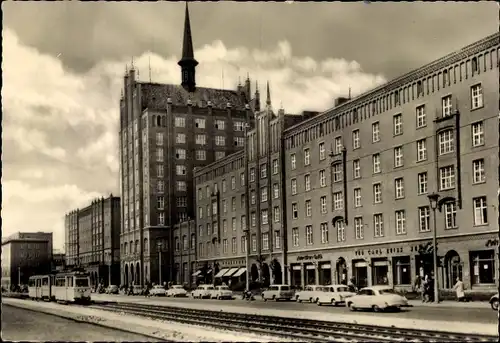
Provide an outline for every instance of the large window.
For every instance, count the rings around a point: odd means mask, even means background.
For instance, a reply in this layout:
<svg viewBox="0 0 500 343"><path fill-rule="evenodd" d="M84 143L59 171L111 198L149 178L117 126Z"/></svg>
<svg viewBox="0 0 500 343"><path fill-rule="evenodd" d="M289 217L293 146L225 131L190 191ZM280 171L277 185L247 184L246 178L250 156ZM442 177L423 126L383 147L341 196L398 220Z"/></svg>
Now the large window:
<svg viewBox="0 0 500 343"><path fill-rule="evenodd" d="M489 284L495 284L494 274L495 276L495 261L494 250L485 250L483 251L476 251L470 253L471 267L472 285Z"/></svg>
<svg viewBox="0 0 500 343"><path fill-rule="evenodd" d="M411 285L411 265L409 256L403 256L399 257L394 257L393 262L393 279L395 285Z"/></svg>
<svg viewBox="0 0 500 343"><path fill-rule="evenodd" d="M443 131L438 134L439 154L440 155L451 153L454 151L454 132L452 129L448 129L450 130Z"/></svg>
<svg viewBox="0 0 500 343"><path fill-rule="evenodd" d="M487 210L487 204L486 197L478 197L473 199L474 215L474 225L484 225L488 223Z"/></svg>

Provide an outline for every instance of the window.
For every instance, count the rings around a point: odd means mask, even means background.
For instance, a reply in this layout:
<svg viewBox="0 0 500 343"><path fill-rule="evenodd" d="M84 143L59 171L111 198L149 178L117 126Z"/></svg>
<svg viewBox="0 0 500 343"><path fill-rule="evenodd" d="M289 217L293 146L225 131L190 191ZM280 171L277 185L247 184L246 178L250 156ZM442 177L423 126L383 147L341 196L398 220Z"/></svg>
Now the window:
<svg viewBox="0 0 500 343"><path fill-rule="evenodd" d="M160 180L158 180L157 185L157 192L159 193L163 193L164 191L164 181Z"/></svg>
<svg viewBox="0 0 500 343"><path fill-rule="evenodd" d="M427 154L426 139L422 139L417 141L417 160L418 162L425 161L427 158Z"/></svg>
<svg viewBox="0 0 500 343"><path fill-rule="evenodd" d="M164 160L164 152L163 148L157 148L156 151L156 161L159 162L163 162Z"/></svg>
<svg viewBox="0 0 500 343"><path fill-rule="evenodd" d="M231 229L232 231L236 231L236 219L234 216L231 220Z"/></svg>
<svg viewBox="0 0 500 343"><path fill-rule="evenodd" d="M225 157L225 151L216 151L215 154L215 159L216 161L221 159Z"/></svg>
<svg viewBox="0 0 500 343"><path fill-rule="evenodd" d="M340 137L335 137L335 149L334 153L336 154L340 154L342 151L343 146L342 141L342 137L338 136Z"/></svg>
<svg viewBox="0 0 500 343"><path fill-rule="evenodd" d="M321 243L325 244L329 242L329 232L328 223L321 223L320 225L321 239Z"/></svg>
<svg viewBox="0 0 500 343"><path fill-rule="evenodd" d="M398 199L404 198L405 194L404 189L404 179L402 178L398 178L396 179L395 180L395 198Z"/></svg>
<svg viewBox="0 0 500 343"><path fill-rule="evenodd" d="M187 185L185 181L177 181L177 190L180 191L186 191L187 189Z"/></svg>
<svg viewBox="0 0 500 343"><path fill-rule="evenodd" d="M176 158L182 160L186 159L186 150L184 149L176 149Z"/></svg>
<svg viewBox="0 0 500 343"><path fill-rule="evenodd" d="M183 165L176 165L176 174L180 176L185 175L186 175L186 167Z"/></svg>
<svg viewBox="0 0 500 343"><path fill-rule="evenodd" d="M261 166L260 164L260 178L263 179L267 177L267 166L266 164L262 164Z"/></svg>
<svg viewBox="0 0 500 343"><path fill-rule="evenodd" d="M255 182L255 168L250 168L250 182Z"/></svg>
<svg viewBox="0 0 500 343"><path fill-rule="evenodd" d="M363 239L364 237L364 227L362 217L358 217L354 218L355 236L356 239Z"/></svg>
<svg viewBox="0 0 500 343"><path fill-rule="evenodd" d="M451 95L448 96L442 98L442 115L443 117L447 117L451 115L452 113L452 105L451 100L452 102Z"/></svg>
<svg viewBox="0 0 500 343"><path fill-rule="evenodd" d="M372 157L373 173L376 174L381 172L381 168L380 155L378 152L376 155L375 153Z"/></svg>
<svg viewBox="0 0 500 343"><path fill-rule="evenodd" d="M297 219L298 217L298 207L297 203L293 203L292 206L292 219Z"/></svg>
<svg viewBox="0 0 500 343"><path fill-rule="evenodd" d="M326 185L326 174L325 170L320 170L319 173L320 185L321 187L325 187Z"/></svg>
<svg viewBox="0 0 500 343"><path fill-rule="evenodd" d="M244 126L245 128L245 124L244 122L236 121L235 121L233 125L234 131L243 131Z"/></svg>
<svg viewBox="0 0 500 343"><path fill-rule="evenodd" d="M325 148L325 144L326 143L322 142L320 143L319 144L319 159L320 161L325 159L326 157Z"/></svg>
<svg viewBox="0 0 500 343"><path fill-rule="evenodd" d="M484 127L483 122L477 122L472 124L472 146L475 147L479 146L484 145Z"/></svg>
<svg viewBox="0 0 500 343"><path fill-rule="evenodd" d="M308 245L312 245L313 243L313 232L312 225L308 225L307 227L306 225L306 244Z"/></svg>
<svg viewBox="0 0 500 343"><path fill-rule="evenodd" d="M394 283L396 285L412 285L411 276L411 261L409 256L402 256L400 257L394 257L393 277Z"/></svg>
<svg viewBox="0 0 500 343"><path fill-rule="evenodd" d="M479 108L483 106L483 95L482 88L481 84L479 84L471 87L471 109L475 109Z"/></svg>
<svg viewBox="0 0 500 343"><path fill-rule="evenodd" d="M157 177L159 178L163 178L164 176L164 165L162 164L158 164L156 165Z"/></svg>
<svg viewBox="0 0 500 343"><path fill-rule="evenodd" d="M399 211L395 211L396 225L396 233L399 235L406 234L406 219L405 210L397 210Z"/></svg>
<svg viewBox="0 0 500 343"><path fill-rule="evenodd" d="M372 124L372 141L373 143L381 141L380 140L380 126L379 122L376 122Z"/></svg>
<svg viewBox="0 0 500 343"><path fill-rule="evenodd" d="M280 249L281 247L281 240L280 231L278 230L277 229L274 233L274 237L275 247L276 249Z"/></svg>
<svg viewBox="0 0 500 343"><path fill-rule="evenodd" d="M205 119L198 118L194 120L195 124L195 127L198 128L204 129L205 127Z"/></svg>
<svg viewBox="0 0 500 343"><path fill-rule="evenodd" d="M374 214L373 218L374 222L374 236L377 237L383 237L384 235L383 216L382 214Z"/></svg>
<svg viewBox="0 0 500 343"><path fill-rule="evenodd" d="M401 113L393 116L393 132L394 136L400 135L403 134L403 121Z"/></svg>
<svg viewBox="0 0 500 343"><path fill-rule="evenodd" d="M227 203L226 199L223 199L222 202L223 213L227 213Z"/></svg>
<svg viewBox="0 0 500 343"><path fill-rule="evenodd" d="M157 209L159 210L163 210L164 208L164 196L158 196L157 199Z"/></svg>
<svg viewBox="0 0 500 343"><path fill-rule="evenodd" d="M181 144L187 143L186 142L186 138L185 134L181 133L178 133L176 136L176 143Z"/></svg>
<svg viewBox="0 0 500 343"><path fill-rule="evenodd" d="M418 208L419 224L419 231L422 232L429 232L430 230L430 208L427 206L423 206Z"/></svg>
<svg viewBox="0 0 500 343"><path fill-rule="evenodd" d="M252 205L255 205L256 203L256 194L255 190L251 190L250 193L250 200Z"/></svg>
<svg viewBox="0 0 500 343"><path fill-rule="evenodd" d="M279 197L279 185L278 183L274 183L273 186L273 195L274 199L278 199Z"/></svg>
<svg viewBox="0 0 500 343"><path fill-rule="evenodd" d="M326 196L322 196L320 199L320 204L321 212L322 214L326 214L327 212L327 207Z"/></svg>
<svg viewBox="0 0 500 343"><path fill-rule="evenodd" d="M183 117L175 117L175 126L178 127L185 127L185 118Z"/></svg>
<svg viewBox="0 0 500 343"><path fill-rule="evenodd" d="M471 273L472 281L471 279L473 285L483 284L488 284L495 285L495 261L496 259L495 254L495 250L484 250L480 251L470 252L471 260Z"/></svg>
<svg viewBox="0 0 500 343"><path fill-rule="evenodd" d="M361 207L361 188L355 188L354 191L354 203L355 207Z"/></svg>
<svg viewBox="0 0 500 343"><path fill-rule="evenodd" d="M246 222L246 216L241 216L240 221L240 225L242 229L242 230L246 230L247 229Z"/></svg>
<svg viewBox="0 0 500 343"><path fill-rule="evenodd" d="M275 206L273 210L274 218L274 222L279 222L280 220L280 210L279 206Z"/></svg>
<svg viewBox="0 0 500 343"><path fill-rule="evenodd" d="M241 173L240 174L240 184L241 186L245 186L245 173L243 172Z"/></svg>
<svg viewBox="0 0 500 343"><path fill-rule="evenodd" d="M299 230L296 226L295 228L292 228L292 240L294 248L299 246Z"/></svg>
<svg viewBox="0 0 500 343"><path fill-rule="evenodd" d="M236 187L236 180L235 176L232 176L231 179L231 188L233 191Z"/></svg>
<svg viewBox="0 0 500 343"><path fill-rule="evenodd" d="M482 183L486 181L485 174L485 164L484 159L478 159L473 161L473 184Z"/></svg>
<svg viewBox="0 0 500 343"><path fill-rule="evenodd" d="M343 208L343 196L342 192L335 192L333 194L334 210L342 210Z"/></svg>
<svg viewBox="0 0 500 343"><path fill-rule="evenodd" d="M225 144L225 137L223 136L215 136L215 145L218 146L224 146Z"/></svg>
<svg viewBox="0 0 500 343"><path fill-rule="evenodd" d="M226 181L224 178L222 181L222 192L225 193L227 189L226 185Z"/></svg>
<svg viewBox="0 0 500 343"><path fill-rule="evenodd" d="M246 236L242 236L241 239L241 251L242 253L246 253L247 249L247 238Z"/></svg>
<svg viewBox="0 0 500 343"><path fill-rule="evenodd" d="M195 137L195 143L199 145L205 145L206 143L206 136L203 134L197 134Z"/></svg>
<svg viewBox="0 0 500 343"><path fill-rule="evenodd" d="M161 213L158 213L158 225L164 225L165 221L165 214L163 212L159 212Z"/></svg>
<svg viewBox="0 0 500 343"><path fill-rule="evenodd" d="M246 206L246 194L241 194L240 205L240 206L243 210Z"/></svg>
<svg viewBox="0 0 500 343"><path fill-rule="evenodd" d="M487 204L486 197L482 196L484 197L478 197L473 199L474 213L474 225L483 225L488 224L487 211Z"/></svg>
<svg viewBox="0 0 500 343"><path fill-rule="evenodd" d="M333 182L338 182L342 181L342 165L339 163L337 163L333 165Z"/></svg>
<svg viewBox="0 0 500 343"><path fill-rule="evenodd" d="M297 193L297 181L296 179L292 179L291 182L291 191L292 195L296 195Z"/></svg>
<svg viewBox="0 0 500 343"><path fill-rule="evenodd" d="M438 136L439 150L439 154L442 155L446 154L451 153L454 151L454 131L451 129L448 130L440 132Z"/></svg>
<svg viewBox="0 0 500 343"><path fill-rule="evenodd" d="M360 161L361 160L357 159L353 161L353 178L356 179L360 178L361 176L360 165Z"/></svg>
<svg viewBox="0 0 500 343"><path fill-rule="evenodd" d="M375 204L383 202L382 201L382 194L381 183L377 183L373 185L373 201Z"/></svg>
<svg viewBox="0 0 500 343"><path fill-rule="evenodd" d="M304 148L304 165L307 166L310 164L310 151L307 147L305 150Z"/></svg>
<svg viewBox="0 0 500 343"><path fill-rule="evenodd" d="M400 167L402 167L404 163L403 154L403 149L401 145L400 147L398 147L394 148L394 166L395 168Z"/></svg>
<svg viewBox="0 0 500 343"><path fill-rule="evenodd" d="M202 161L206 160L206 151L204 150L196 150L196 160Z"/></svg>
<svg viewBox="0 0 500 343"><path fill-rule="evenodd" d="M223 254L226 254L228 249L228 241L227 239L223 239Z"/></svg>
<svg viewBox="0 0 500 343"><path fill-rule="evenodd" d="M305 203L305 213L306 217L311 217L312 215L312 213L311 200L306 200Z"/></svg>
<svg viewBox="0 0 500 343"><path fill-rule="evenodd" d="M426 194L428 191L428 177L427 172L423 172L418 174L418 193L419 195Z"/></svg>
<svg viewBox="0 0 500 343"><path fill-rule="evenodd" d="M277 159L274 159L272 163L273 169L273 175L275 175L279 173L279 164Z"/></svg>
<svg viewBox="0 0 500 343"><path fill-rule="evenodd" d="M221 120L215 120L215 128L219 130L224 130L225 128L225 121Z"/></svg>
<svg viewBox="0 0 500 343"><path fill-rule="evenodd" d="M269 250L269 234L267 232L262 234L262 249L265 250Z"/></svg>
<svg viewBox="0 0 500 343"><path fill-rule="evenodd" d="M337 240L338 242L342 242L346 240L344 221L342 220L338 220L335 222L335 226L337 233Z"/></svg>
<svg viewBox="0 0 500 343"><path fill-rule="evenodd" d="M310 176L311 175L307 174L304 176L305 190L306 191L310 191L311 187Z"/></svg>
<svg viewBox="0 0 500 343"><path fill-rule="evenodd" d="M421 105L416 108L416 127L419 128L425 127L427 124L425 108L425 105Z"/></svg>
<svg viewBox="0 0 500 343"><path fill-rule="evenodd" d="M157 132L156 135L156 145L162 146L164 143L164 136L162 132Z"/></svg>
<svg viewBox="0 0 500 343"><path fill-rule="evenodd" d="M448 202L444 204L445 222L445 228L448 229L452 229L457 227L456 218L456 204L453 202Z"/></svg>
<svg viewBox="0 0 500 343"><path fill-rule="evenodd" d="M265 209L261 211L261 216L263 226L264 225L268 224L268 211L269 210Z"/></svg>
<svg viewBox="0 0 500 343"><path fill-rule="evenodd" d="M444 190L453 189L455 186L455 177L454 166L446 166L439 169L440 173L440 190Z"/></svg>
<svg viewBox="0 0 500 343"><path fill-rule="evenodd" d="M244 137L234 137L234 142L235 146L240 147L244 146L245 142L245 141Z"/></svg>
<svg viewBox="0 0 500 343"><path fill-rule="evenodd" d="M359 129L355 129L357 130L353 130L352 134L352 138L353 142L352 141L353 147L353 149L357 149L360 148L360 133Z"/></svg>
<svg viewBox="0 0 500 343"><path fill-rule="evenodd" d="M291 154L290 156L291 166L291 170L295 170L296 168L296 156L295 154Z"/></svg>
<svg viewBox="0 0 500 343"><path fill-rule="evenodd" d="M207 232L207 236L210 236L212 232L211 231L211 225L212 224L208 223L206 225Z"/></svg>
<svg viewBox="0 0 500 343"><path fill-rule="evenodd" d="M256 226L256 214L257 213L253 212L251 214L251 225L252 227Z"/></svg>
<svg viewBox="0 0 500 343"><path fill-rule="evenodd" d="M232 252L233 254L237 252L237 242L236 237L232 237Z"/></svg>

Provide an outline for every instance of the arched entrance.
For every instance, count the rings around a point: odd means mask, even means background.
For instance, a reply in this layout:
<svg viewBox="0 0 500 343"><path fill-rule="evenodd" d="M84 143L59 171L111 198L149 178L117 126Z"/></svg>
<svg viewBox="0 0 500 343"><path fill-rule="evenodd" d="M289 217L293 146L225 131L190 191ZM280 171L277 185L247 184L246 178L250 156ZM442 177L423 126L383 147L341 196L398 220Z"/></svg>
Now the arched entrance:
<svg viewBox="0 0 500 343"><path fill-rule="evenodd" d="M124 280L124 285L128 285L129 283L129 269L128 264L125 264L124 271L124 275L123 282Z"/></svg>
<svg viewBox="0 0 500 343"><path fill-rule="evenodd" d="M135 284L135 277L134 266L132 263L130 266L130 276L129 278L130 282L132 285Z"/></svg>
<svg viewBox="0 0 500 343"><path fill-rule="evenodd" d="M269 286L271 281L270 278L270 269L267 263L263 263L262 266L262 283L264 287L268 287Z"/></svg>
<svg viewBox="0 0 500 343"><path fill-rule="evenodd" d="M272 265L273 280L272 280L274 284L282 284L283 282L283 277L282 279L283 274L282 273L282 269L280 264L277 259L274 259L272 262L271 267Z"/></svg>
<svg viewBox="0 0 500 343"><path fill-rule="evenodd" d="M256 264L252 264L251 269L251 281L254 282L258 279L258 266L257 268Z"/></svg>
<svg viewBox="0 0 500 343"><path fill-rule="evenodd" d="M140 266L139 262L137 262L136 266L135 277L136 275L135 279L135 283L136 285L140 285Z"/></svg>
<svg viewBox="0 0 500 343"><path fill-rule="evenodd" d="M336 274L336 283L339 284L347 284L347 264L344 258L343 257L339 257L336 262L336 270L335 268Z"/></svg>
<svg viewBox="0 0 500 343"><path fill-rule="evenodd" d="M462 281L462 276L463 262L461 262L459 254L454 250L449 250L445 256L445 263L444 267L445 271L445 287L449 289L452 288L455 283L457 278L460 278Z"/></svg>

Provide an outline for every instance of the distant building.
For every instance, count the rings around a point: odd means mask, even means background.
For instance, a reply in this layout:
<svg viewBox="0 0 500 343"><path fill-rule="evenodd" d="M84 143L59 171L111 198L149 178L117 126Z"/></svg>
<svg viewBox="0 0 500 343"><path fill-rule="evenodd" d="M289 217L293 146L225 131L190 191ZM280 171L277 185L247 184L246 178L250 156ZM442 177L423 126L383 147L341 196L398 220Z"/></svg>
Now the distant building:
<svg viewBox="0 0 500 343"><path fill-rule="evenodd" d="M60 271L65 269L66 265L65 254L63 253L58 253L53 253L52 256L52 271Z"/></svg>
<svg viewBox="0 0 500 343"><path fill-rule="evenodd" d="M96 286L100 281L106 285L111 284L119 284L120 272L119 238L120 230L120 198L111 195L107 198L99 198L91 202L90 206L72 211L65 216L65 259L66 267L70 268L75 267L82 267L91 274L91 285Z"/></svg>
<svg viewBox="0 0 500 343"><path fill-rule="evenodd" d="M9 289L12 285L27 284L29 277L33 275L41 274L50 272L52 256L52 233L35 232L37 233L17 233L2 240L2 249L1 258L2 274L1 281L2 287Z"/></svg>

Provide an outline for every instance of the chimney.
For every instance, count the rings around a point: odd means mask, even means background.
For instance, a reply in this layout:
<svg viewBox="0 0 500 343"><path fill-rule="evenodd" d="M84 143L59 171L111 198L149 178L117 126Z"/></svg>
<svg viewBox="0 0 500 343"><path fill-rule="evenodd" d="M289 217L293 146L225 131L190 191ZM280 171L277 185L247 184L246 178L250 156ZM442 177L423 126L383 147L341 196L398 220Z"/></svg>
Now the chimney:
<svg viewBox="0 0 500 343"><path fill-rule="evenodd" d="M337 107L350 100L349 98L343 97L339 97L334 100L334 107Z"/></svg>

